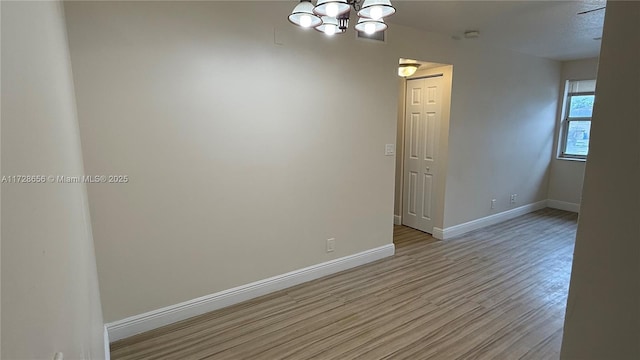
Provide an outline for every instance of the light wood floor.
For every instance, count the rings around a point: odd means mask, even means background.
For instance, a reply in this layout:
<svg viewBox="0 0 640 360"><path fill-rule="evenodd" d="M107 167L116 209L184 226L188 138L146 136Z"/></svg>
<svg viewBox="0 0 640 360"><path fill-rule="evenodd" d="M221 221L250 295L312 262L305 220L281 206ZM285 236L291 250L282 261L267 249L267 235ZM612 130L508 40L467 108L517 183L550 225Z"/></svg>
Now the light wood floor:
<svg viewBox="0 0 640 360"><path fill-rule="evenodd" d="M545 209L447 241L436 241L427 234L401 226L394 227L396 256L301 285L111 344L112 359L410 359L558 359L576 228L577 215L557 210Z"/></svg>

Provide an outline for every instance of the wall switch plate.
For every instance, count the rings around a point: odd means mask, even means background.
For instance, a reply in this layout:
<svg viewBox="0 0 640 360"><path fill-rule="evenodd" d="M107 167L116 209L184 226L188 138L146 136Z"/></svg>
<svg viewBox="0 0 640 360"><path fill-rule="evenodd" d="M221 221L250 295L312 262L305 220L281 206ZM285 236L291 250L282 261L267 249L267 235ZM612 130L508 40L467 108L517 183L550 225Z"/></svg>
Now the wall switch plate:
<svg viewBox="0 0 640 360"><path fill-rule="evenodd" d="M517 195L518 194L511 194L510 197L510 202L511 204L515 204L516 203Z"/></svg>
<svg viewBox="0 0 640 360"><path fill-rule="evenodd" d="M326 252L333 252L335 249L335 238L328 238L326 242Z"/></svg>
<svg viewBox="0 0 640 360"><path fill-rule="evenodd" d="M385 156L391 156L395 155L395 144L386 144L385 147Z"/></svg>
<svg viewBox="0 0 640 360"><path fill-rule="evenodd" d="M496 203L496 199L492 199L491 202L490 208L493 209L495 208Z"/></svg>

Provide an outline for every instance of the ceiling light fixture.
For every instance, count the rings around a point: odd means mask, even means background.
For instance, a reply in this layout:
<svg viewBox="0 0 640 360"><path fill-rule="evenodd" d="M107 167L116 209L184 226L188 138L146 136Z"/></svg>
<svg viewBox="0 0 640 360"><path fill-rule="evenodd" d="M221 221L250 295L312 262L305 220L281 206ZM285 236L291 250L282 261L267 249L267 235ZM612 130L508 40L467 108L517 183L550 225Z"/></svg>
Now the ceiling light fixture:
<svg viewBox="0 0 640 360"><path fill-rule="evenodd" d="M383 19L376 20L367 18L360 18L358 22L355 26L356 31L364 32L369 35L373 34L380 31L384 31L388 26L384 23Z"/></svg>
<svg viewBox="0 0 640 360"><path fill-rule="evenodd" d="M417 70L421 65L422 64L414 63L400 63L398 69L398 75L402 77L405 77L412 76Z"/></svg>
<svg viewBox="0 0 640 360"><path fill-rule="evenodd" d="M301 1L293 10L289 17L288 16L289 21L296 25L307 28L310 27L316 27L322 24L322 19L313 13L314 7L310 1Z"/></svg>
<svg viewBox="0 0 640 360"><path fill-rule="evenodd" d="M470 30L464 32L464 38L469 39L475 39L479 37L480 36L480 32L476 30Z"/></svg>
<svg viewBox="0 0 640 360"><path fill-rule="evenodd" d="M315 7L311 0L301 0L288 17L289 21L295 25L306 28L313 28L330 36L336 34L345 33L348 27L351 9L353 8L359 17L359 20L355 27L357 31L365 33L369 35L386 30L388 26L384 23L384 18L394 14L396 10L391 4L390 0L317 0Z"/></svg>
<svg viewBox="0 0 640 360"><path fill-rule="evenodd" d="M321 25L315 27L316 30L324 33L330 36L335 34L339 31L338 26L339 28L339 23L337 19L338 18L327 16L323 16L321 17L322 21Z"/></svg>

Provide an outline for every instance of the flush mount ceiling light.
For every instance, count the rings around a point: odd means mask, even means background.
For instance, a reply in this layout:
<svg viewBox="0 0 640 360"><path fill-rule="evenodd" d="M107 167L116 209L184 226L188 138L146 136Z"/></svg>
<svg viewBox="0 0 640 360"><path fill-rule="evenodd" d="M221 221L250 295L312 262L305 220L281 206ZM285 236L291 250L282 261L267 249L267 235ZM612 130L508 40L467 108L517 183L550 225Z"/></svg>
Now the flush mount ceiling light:
<svg viewBox="0 0 640 360"><path fill-rule="evenodd" d="M417 70L419 68L421 64L415 63L400 63L398 69L398 75L402 77L407 77L413 75Z"/></svg>
<svg viewBox="0 0 640 360"><path fill-rule="evenodd" d="M390 0L317 0L315 7L311 0L301 0L289 16L289 21L295 25L306 28L313 28L328 35L332 35L346 32L348 25L352 7L359 17L359 20L355 28L358 32L364 32L370 35L384 30L388 28L383 19L386 17L394 14L396 10L391 4Z"/></svg>
<svg viewBox="0 0 640 360"><path fill-rule="evenodd" d="M464 31L464 38L469 39L474 39L479 38L480 34L479 31L475 30Z"/></svg>

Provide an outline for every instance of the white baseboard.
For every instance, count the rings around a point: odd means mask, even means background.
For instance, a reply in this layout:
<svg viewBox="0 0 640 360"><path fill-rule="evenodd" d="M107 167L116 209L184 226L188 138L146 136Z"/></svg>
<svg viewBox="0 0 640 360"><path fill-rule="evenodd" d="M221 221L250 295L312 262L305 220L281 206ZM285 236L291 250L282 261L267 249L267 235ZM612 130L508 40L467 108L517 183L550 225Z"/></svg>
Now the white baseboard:
<svg viewBox="0 0 640 360"><path fill-rule="evenodd" d="M106 325L105 324L103 333L104 341L104 359L106 360L110 360L110 345L108 329Z"/></svg>
<svg viewBox="0 0 640 360"><path fill-rule="evenodd" d="M283 289L316 279L394 255L396 249L392 243L387 245L301 269L212 294L201 297L106 324L110 340L115 341L148 331L179 321L232 305Z"/></svg>
<svg viewBox="0 0 640 360"><path fill-rule="evenodd" d="M475 230L491 225L495 224L538 210L545 208L547 205L547 200L543 200L538 202L529 204L485 217L474 220L442 229L434 228L433 235L436 238L446 240L466 233Z"/></svg>
<svg viewBox="0 0 640 360"><path fill-rule="evenodd" d="M402 225L402 221L401 216L397 215L394 215L394 224L397 225Z"/></svg>
<svg viewBox="0 0 640 360"><path fill-rule="evenodd" d="M548 201L547 199L547 206L551 208L563 210L572 212L579 213L580 208L580 204L578 203L574 203L556 200L549 199Z"/></svg>
<svg viewBox="0 0 640 360"><path fill-rule="evenodd" d="M444 231L442 228L434 227L433 229L432 236L437 239L442 240L444 239Z"/></svg>

